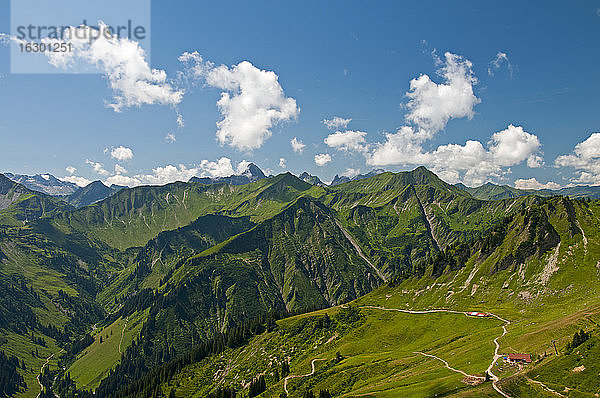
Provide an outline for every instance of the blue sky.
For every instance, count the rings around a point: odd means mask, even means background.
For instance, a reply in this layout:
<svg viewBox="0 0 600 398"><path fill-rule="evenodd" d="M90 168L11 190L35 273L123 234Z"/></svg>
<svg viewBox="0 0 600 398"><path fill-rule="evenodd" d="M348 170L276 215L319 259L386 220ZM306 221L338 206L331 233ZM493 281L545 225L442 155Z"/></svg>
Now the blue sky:
<svg viewBox="0 0 600 398"><path fill-rule="evenodd" d="M111 89L111 74L11 74L9 45L0 45L0 132L2 147L0 170L29 174L49 172L55 176L135 184L165 182L194 175L222 174L236 169L240 161L250 161L275 174L288 170L297 174L305 170L329 182L335 174L365 172L377 167L395 171L412 169L423 163L449 181L475 185L488 181L528 187L557 187L575 183L600 184L600 135L592 135L598 128L599 85L600 1L554 2L448 2L346 1L285 3L276 1L230 2L152 2L151 67L165 72L168 80L157 85L182 93L181 100L170 96L140 101L136 93ZM0 0L0 32L10 33L10 1ZM329 130L321 121L335 117L353 120ZM196 66L196 75L178 59L184 52L199 54L187 66ZM306 145L302 152L295 152L289 142L295 137ZM126 100L118 113L109 106L117 96ZM331 161L319 167L315 155L330 155ZM227 111L217 106L223 92L228 96ZM429 78L415 85L411 90L411 81L424 74ZM246 86L245 97L239 98L238 83ZM265 121L253 120L253 115L272 115ZM177 114L183 116L184 127L177 126ZM219 127L216 123L224 120L231 124ZM216 137L219 130L224 138L221 143ZM177 78L185 73L187 84ZM171 132L176 141L164 139ZM288 99L296 100L293 110Z"/></svg>

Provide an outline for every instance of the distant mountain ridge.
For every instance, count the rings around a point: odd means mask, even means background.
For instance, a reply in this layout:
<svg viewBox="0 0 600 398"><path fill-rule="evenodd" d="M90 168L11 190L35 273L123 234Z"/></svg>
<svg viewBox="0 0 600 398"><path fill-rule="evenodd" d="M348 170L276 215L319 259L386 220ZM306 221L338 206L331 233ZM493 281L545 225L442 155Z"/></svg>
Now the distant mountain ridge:
<svg viewBox="0 0 600 398"><path fill-rule="evenodd" d="M368 173L364 174L359 174L353 177L344 176L340 176L336 174L330 185L331 186L333 186L352 181L355 181L363 179L372 177L385 172L385 170L381 169L375 169Z"/></svg>
<svg viewBox="0 0 600 398"><path fill-rule="evenodd" d="M100 181L95 181L84 187L80 187L73 183L61 180L48 173L38 174L32 176L8 173L3 174L11 180L18 183L32 191L44 193L48 195L62 197L67 202L77 207L87 206L106 198L116 192L129 187L114 185L108 187ZM562 188L557 190L543 189L538 190L532 189L521 189L507 185L500 185L489 182L477 187L469 187L460 182L453 185L468 193L474 198L484 200L499 200L531 195L546 197L561 195L573 198L588 197L594 199L600 199L600 186L590 186L586 185ZM249 163L244 172L223 177L192 177L188 182L200 183L210 185L222 183L233 185L245 185L263 179L268 178L260 168L254 163ZM312 175L305 171L298 176L299 179L314 186L325 187L331 187L352 181L356 181L372 177L387 172L382 169L376 169L364 174L359 174L353 177L336 174L330 184L325 183L316 175Z"/></svg>
<svg viewBox="0 0 600 398"><path fill-rule="evenodd" d="M580 186L568 187L556 190L545 189L537 190L530 189L526 190L520 189L506 185L497 185L489 182L477 187L468 187L460 183L454 185L467 192L476 199L487 200L499 200L513 198L530 195L535 195L544 197L557 196L568 196L572 198L577 198L588 197L594 199L600 199L600 186Z"/></svg>
<svg viewBox="0 0 600 398"><path fill-rule="evenodd" d="M322 182L318 176L312 175L306 172L303 172L298 178L301 180L306 182L312 185L319 186L326 186L326 184Z"/></svg>
<svg viewBox="0 0 600 398"><path fill-rule="evenodd" d="M214 184L225 183L233 185L243 185L257 181L262 179L267 178L261 169L253 163L249 163L247 167L246 171L240 174L236 174L226 177L192 177L188 182L193 182L207 184L209 185Z"/></svg>
<svg viewBox="0 0 600 398"><path fill-rule="evenodd" d="M20 184L33 191L41 192L53 196L66 196L72 194L80 188L76 184L69 182L60 180L48 173L42 174L37 174L33 176L15 174L6 172L4 175L11 180Z"/></svg>
<svg viewBox="0 0 600 398"><path fill-rule="evenodd" d="M66 197L65 200L70 204L78 208L90 205L106 198L125 187L116 186L116 185L107 186L98 180L91 183L84 187L80 188L72 194Z"/></svg>
<svg viewBox="0 0 600 398"><path fill-rule="evenodd" d="M64 202L58 199L43 193L33 191L1 174L0 175L0 225L19 225L36 219L62 209L69 209L70 207Z"/></svg>

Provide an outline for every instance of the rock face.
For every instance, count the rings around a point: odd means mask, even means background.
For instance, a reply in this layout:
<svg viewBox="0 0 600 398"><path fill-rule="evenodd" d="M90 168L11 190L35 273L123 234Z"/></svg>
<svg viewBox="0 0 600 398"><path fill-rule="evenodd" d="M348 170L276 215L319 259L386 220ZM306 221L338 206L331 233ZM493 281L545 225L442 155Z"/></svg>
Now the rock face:
<svg viewBox="0 0 600 398"><path fill-rule="evenodd" d="M13 181L18 183L33 191L40 192L54 196L64 196L72 194L80 188L77 185L72 183L60 180L50 174L38 174L33 176L13 174L11 173L5 173L5 176Z"/></svg>
<svg viewBox="0 0 600 398"><path fill-rule="evenodd" d="M326 186L326 184L321 181L318 176L313 176L306 172L303 172L298 178L312 185L319 186Z"/></svg>
<svg viewBox="0 0 600 398"><path fill-rule="evenodd" d="M334 186L337 185L351 181L355 181L372 177L381 174L385 172L385 170L381 169L375 169L377 170L372 170L371 172L364 174L360 174L353 177L343 176L336 175L330 185L330 186Z"/></svg>

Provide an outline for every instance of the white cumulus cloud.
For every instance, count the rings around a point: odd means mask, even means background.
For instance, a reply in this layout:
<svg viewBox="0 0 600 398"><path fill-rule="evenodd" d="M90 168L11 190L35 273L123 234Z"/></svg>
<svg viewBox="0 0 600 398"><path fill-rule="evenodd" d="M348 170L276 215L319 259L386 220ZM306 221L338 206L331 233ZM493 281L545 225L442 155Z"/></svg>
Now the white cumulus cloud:
<svg viewBox="0 0 600 398"><path fill-rule="evenodd" d="M544 163L541 152L541 143L536 135L525 131L523 127L510 124L506 129L494 133L488 143L484 144L477 140L468 140L462 145L453 143L441 145L434 149L426 149L426 144L441 130L445 128L449 120L457 118L471 118L475 115L474 106L481 102L474 94L473 88L478 82L472 71L472 63L461 56L446 52L444 61L437 60L442 66L437 73L445 80L438 84L424 74L410 82L410 90L406 94L408 98L406 120L408 124L401 127L394 133L386 133L384 141L362 147L368 165L380 166L389 165L404 165L409 166L424 165L431 169L448 182L454 183L459 181L472 186L504 178L511 171L511 167L525 162L529 168L542 167ZM362 148L359 144L353 148Z"/></svg>
<svg viewBox="0 0 600 398"><path fill-rule="evenodd" d="M343 132L337 131L331 134L324 139L325 144L333 148L344 151L364 151L366 148L366 140L365 138L367 134L366 132L348 130Z"/></svg>
<svg viewBox="0 0 600 398"><path fill-rule="evenodd" d="M73 175L77 170L76 168L72 166L69 166L64 169L71 175Z"/></svg>
<svg viewBox="0 0 600 398"><path fill-rule="evenodd" d="M99 31L89 26L71 27L65 31L64 40L48 38L41 40L47 44L56 43L66 43L71 44L72 52L45 52L51 64L56 67L66 69L71 68L81 62L89 64L98 68L104 73L113 92L113 101L107 105L118 113L128 107L138 107L148 104L157 104L175 106L181 102L184 92L175 88L168 80L165 70L155 69L150 67L146 58L146 53L136 41L107 34L107 25L99 21ZM92 40L88 39L92 35L98 39Z"/></svg>
<svg viewBox="0 0 600 398"><path fill-rule="evenodd" d="M423 152L421 135L415 132L414 128L409 126L403 126L394 133L387 133L385 142L376 144L371 152L367 154L367 164L380 166L398 164L424 164L427 160L424 156Z"/></svg>
<svg viewBox="0 0 600 398"><path fill-rule="evenodd" d="M423 74L417 78L411 80L409 92L405 95L410 99L406 106L410 112L405 116L407 121L414 124L428 137L443 129L450 119L467 117L471 119L474 115L474 106L482 101L474 95L473 86L478 82L472 71L472 62L458 55L446 51L444 65L437 73L444 79L443 83L438 84L432 81L428 75Z"/></svg>
<svg viewBox="0 0 600 398"><path fill-rule="evenodd" d="M593 133L584 141L577 144L571 154L559 156L555 161L555 165L559 167L571 167L577 170L577 176L571 179L571 182L581 184L600 185L600 133Z"/></svg>
<svg viewBox="0 0 600 398"><path fill-rule="evenodd" d="M351 178L357 176L359 173L360 175L360 169L348 168L347 167L344 173L342 173L342 176L345 176Z"/></svg>
<svg viewBox="0 0 600 398"><path fill-rule="evenodd" d="M290 142L291 145L294 152L297 153L301 154L306 146L303 142L296 137L294 137Z"/></svg>
<svg viewBox="0 0 600 398"><path fill-rule="evenodd" d="M169 165L162 167L157 167L152 169L153 173L145 176L135 176L141 179L143 183L146 183L152 185L161 185L178 181L182 181L185 182L197 174L198 170L197 168L188 168L184 165L175 166L171 165Z"/></svg>
<svg viewBox="0 0 600 398"><path fill-rule="evenodd" d="M236 173L237 175L241 175L247 172L251 162L245 160L241 160L236 167Z"/></svg>
<svg viewBox="0 0 600 398"><path fill-rule="evenodd" d="M87 164L93 167L94 172L101 175L109 175L110 173L106 170L104 168L103 164L98 162L93 161L89 159L86 159L86 164Z"/></svg>
<svg viewBox="0 0 600 398"><path fill-rule="evenodd" d="M538 182L536 178L532 178L528 179L517 179L515 182L515 187L519 189L530 190L538 190L545 189L556 190L561 188L560 185L552 181L550 181L545 184Z"/></svg>
<svg viewBox="0 0 600 398"><path fill-rule="evenodd" d="M527 159L533 158L529 165L533 167L537 167L541 166L539 158L536 153L542 145L536 135L525 132L523 127L510 124L507 129L494 133L492 137L492 144L490 151L494 159L495 163L501 166L510 166L518 164Z"/></svg>
<svg viewBox="0 0 600 398"><path fill-rule="evenodd" d="M122 146L120 146L116 148L112 148L110 152L111 157L119 161L123 161L130 160L133 158L133 151L129 148Z"/></svg>
<svg viewBox="0 0 600 398"><path fill-rule="evenodd" d="M317 165L319 166L323 166L329 163L332 159L330 155L325 153L326 154L318 154L314 156L314 160Z"/></svg>
<svg viewBox="0 0 600 398"><path fill-rule="evenodd" d="M80 187L84 187L90 184L92 182L84 177L71 175L70 176L66 176L60 179L63 181L69 182L77 185Z"/></svg>
<svg viewBox="0 0 600 398"><path fill-rule="evenodd" d="M386 142L376 144L374 151L366 154L367 164L379 166L386 165L425 165L437 173L445 180L452 183L461 181L468 185L474 186L501 178L510 171L510 166L515 166L531 159L538 163L537 155L541 146L538 137L525 131L522 127L509 125L506 129L495 133L489 142L487 149L481 142L474 140L468 140L464 145L454 144L439 145L434 151L427 151L423 148L421 137L412 127L404 126L395 133L386 135Z"/></svg>
<svg viewBox="0 0 600 398"><path fill-rule="evenodd" d="M279 124L296 118L300 112L295 99L286 96L280 84L277 74L271 71L261 70L248 61L243 61L231 67L223 65L215 66L211 62L207 62L196 52L182 54L179 59L188 65L187 74L195 79L200 79L208 86L223 90L217 104L223 118L217 124L218 129L216 135L219 143L229 145L239 150L253 150L261 147L272 134L272 128Z"/></svg>
<svg viewBox="0 0 600 398"><path fill-rule="evenodd" d="M349 118L344 118L336 116L335 116L331 119L326 119L322 120L322 123L328 128L332 130L339 129L346 129L348 125L351 121L353 119Z"/></svg>
<svg viewBox="0 0 600 398"><path fill-rule="evenodd" d="M114 169L116 174L126 174L127 172L127 170L125 168L118 164L115 164Z"/></svg>
<svg viewBox="0 0 600 398"><path fill-rule="evenodd" d="M239 162L234 170L231 159L223 157L215 161L203 160L199 165L187 166L182 164L178 165L172 165L160 166L153 168L151 173L143 174L138 174L134 176L127 176L123 174L127 171L119 169L115 165L115 174L106 178L105 183L108 185L114 184L132 187L142 185L162 185L178 181L186 182L191 178L195 176L202 177L223 177L230 176L235 174L240 175L247 172L248 166L250 162L243 160Z"/></svg>
<svg viewBox="0 0 600 398"><path fill-rule="evenodd" d="M286 168L286 159L284 158L280 158L279 161L279 167L284 168Z"/></svg>
<svg viewBox="0 0 600 398"><path fill-rule="evenodd" d="M108 186L115 185L132 187L141 185L145 185L144 184L141 179L120 174L116 174L109 177L103 183ZM143 177L142 175L137 177Z"/></svg>
<svg viewBox="0 0 600 398"><path fill-rule="evenodd" d="M230 159L226 157L222 157L216 161L202 160L200 167L203 173L203 176L216 177L224 177L233 175L235 173Z"/></svg>

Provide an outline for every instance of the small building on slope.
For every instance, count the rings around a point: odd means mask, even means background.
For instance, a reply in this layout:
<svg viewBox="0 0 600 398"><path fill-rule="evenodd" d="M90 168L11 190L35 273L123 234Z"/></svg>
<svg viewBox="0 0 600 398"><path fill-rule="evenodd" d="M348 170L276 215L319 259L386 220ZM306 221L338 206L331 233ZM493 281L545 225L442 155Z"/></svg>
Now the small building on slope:
<svg viewBox="0 0 600 398"><path fill-rule="evenodd" d="M530 354L512 353L508 355L508 361L512 363L519 364L527 364L532 362L531 356Z"/></svg>

